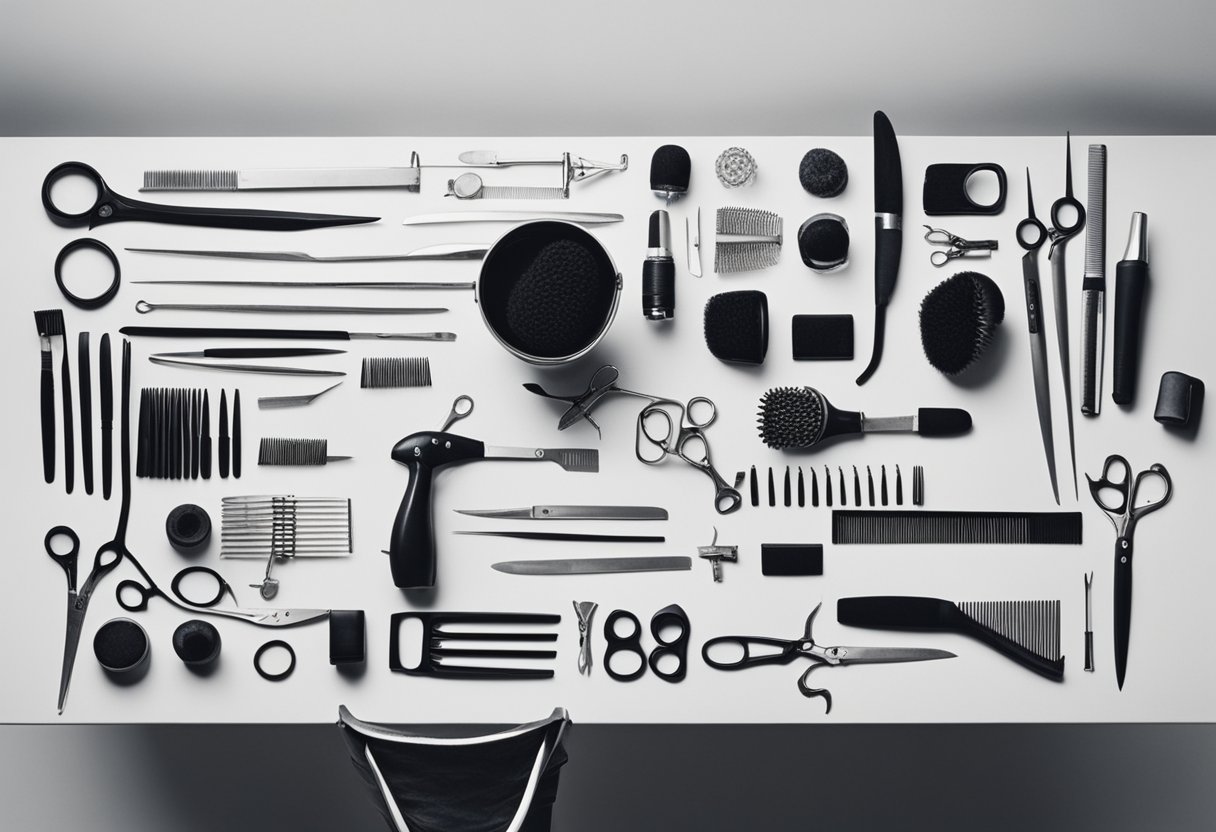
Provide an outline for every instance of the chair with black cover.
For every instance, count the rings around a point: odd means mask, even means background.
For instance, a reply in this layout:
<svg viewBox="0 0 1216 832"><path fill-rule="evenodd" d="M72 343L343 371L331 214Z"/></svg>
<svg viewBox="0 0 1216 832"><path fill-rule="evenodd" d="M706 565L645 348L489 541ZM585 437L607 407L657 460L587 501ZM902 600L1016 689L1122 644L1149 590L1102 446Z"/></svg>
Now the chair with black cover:
<svg viewBox="0 0 1216 832"><path fill-rule="evenodd" d="M491 734L465 738L428 737L356 719L344 705L339 707L339 723L354 765L372 793L374 802L391 829L400 832L549 832L560 770L568 758L561 742L570 720L566 710L558 708L546 719Z"/></svg>

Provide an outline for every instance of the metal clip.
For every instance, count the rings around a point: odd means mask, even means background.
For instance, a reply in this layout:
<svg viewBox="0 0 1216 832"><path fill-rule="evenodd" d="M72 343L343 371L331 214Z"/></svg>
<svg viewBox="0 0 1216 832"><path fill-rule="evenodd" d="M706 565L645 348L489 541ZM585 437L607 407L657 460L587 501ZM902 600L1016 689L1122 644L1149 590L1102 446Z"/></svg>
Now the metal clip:
<svg viewBox="0 0 1216 832"><path fill-rule="evenodd" d="M581 675L589 675L592 664L592 654L590 642L591 626L591 620L598 606L595 602L575 602L573 604L577 619L579 631L579 643L578 670Z"/></svg>
<svg viewBox="0 0 1216 832"><path fill-rule="evenodd" d="M738 545L717 545L718 531L714 526L714 535L710 545L697 547L699 557L710 561L712 566L714 582L722 582L722 572L721 565L722 561L737 562L738 558Z"/></svg>
<svg viewBox="0 0 1216 832"><path fill-rule="evenodd" d="M930 256L930 261L933 266L942 267L955 258L971 256L986 257L990 256L991 252L999 248L999 242L995 240L987 240L971 241L953 234L947 230L924 225L927 231L923 238L933 245L939 245L949 247L944 251L940 250L932 252Z"/></svg>

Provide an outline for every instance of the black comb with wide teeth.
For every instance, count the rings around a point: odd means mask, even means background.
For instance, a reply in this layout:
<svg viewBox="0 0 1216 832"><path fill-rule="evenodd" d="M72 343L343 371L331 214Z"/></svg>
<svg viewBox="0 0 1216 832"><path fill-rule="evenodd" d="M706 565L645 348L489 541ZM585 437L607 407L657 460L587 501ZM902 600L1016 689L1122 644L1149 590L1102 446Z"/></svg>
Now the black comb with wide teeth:
<svg viewBox="0 0 1216 832"><path fill-rule="evenodd" d="M479 660L548 660L556 657L556 651L509 647L512 642L522 645L557 641L557 633L523 629L524 625L550 625L560 623L561 615L532 613L449 612L409 612L392 614L390 628L390 670L401 673L472 679L533 679L554 677L552 668L484 665ZM422 626L420 658L416 666L408 667L401 660L401 624L408 619L418 620Z"/></svg>

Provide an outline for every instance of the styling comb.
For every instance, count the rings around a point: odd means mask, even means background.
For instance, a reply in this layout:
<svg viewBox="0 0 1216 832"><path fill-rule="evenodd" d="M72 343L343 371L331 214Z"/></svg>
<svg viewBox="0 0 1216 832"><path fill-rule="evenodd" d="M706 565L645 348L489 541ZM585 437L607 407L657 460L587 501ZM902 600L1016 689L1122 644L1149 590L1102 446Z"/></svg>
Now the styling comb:
<svg viewBox="0 0 1216 832"><path fill-rule="evenodd" d="M764 210L736 207L725 207L717 210L715 224L715 253L714 272L720 274L762 269L775 265L779 260L783 236L783 222L779 214Z"/></svg>
<svg viewBox="0 0 1216 832"><path fill-rule="evenodd" d="M472 679L529 679L552 678L555 672L551 668L494 666L468 660L539 660L556 658L556 651L507 646L510 642L522 645L557 641L557 633L523 630L520 625L551 625L560 623L561 617L555 614L464 612L409 612L392 614L390 628L390 670L407 674ZM420 657L417 665L408 668L401 661L401 638L402 622L413 619L422 624Z"/></svg>
<svg viewBox="0 0 1216 832"><path fill-rule="evenodd" d="M54 481L55 469L55 435L53 359L51 337L64 337L65 330L64 317L61 309L35 311L36 326L41 342L40 396L44 481L49 484Z"/></svg>
<svg viewBox="0 0 1216 832"><path fill-rule="evenodd" d="M974 637L1021 665L1053 681L1063 681L1065 659L1060 653L1060 604L1059 600L961 602L957 603L933 598L901 596L869 596L840 599L837 604L837 621L842 624L869 628L955 631Z"/></svg>
<svg viewBox="0 0 1216 832"><path fill-rule="evenodd" d="M1080 545L1082 541L1082 517L1080 512L1003 512L836 510L832 517L832 543L837 544L1063 544Z"/></svg>
<svg viewBox="0 0 1216 832"><path fill-rule="evenodd" d="M361 388L368 389L418 387L430 387L432 384L429 357L366 357L362 359Z"/></svg>
<svg viewBox="0 0 1216 832"><path fill-rule="evenodd" d="M285 438L263 437L260 442L258 464L269 466L320 466L332 461L349 460L351 456L328 456L328 443L326 439L298 438Z"/></svg>

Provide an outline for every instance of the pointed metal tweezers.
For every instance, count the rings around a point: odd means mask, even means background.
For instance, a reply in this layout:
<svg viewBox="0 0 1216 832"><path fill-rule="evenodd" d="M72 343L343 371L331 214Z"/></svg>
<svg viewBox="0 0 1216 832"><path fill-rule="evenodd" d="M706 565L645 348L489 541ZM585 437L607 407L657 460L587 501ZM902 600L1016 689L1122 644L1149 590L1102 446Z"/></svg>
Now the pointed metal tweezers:
<svg viewBox="0 0 1216 832"><path fill-rule="evenodd" d="M481 260L485 255L489 247L482 244L455 243L434 245L399 254L316 256L304 252L294 251L209 250L126 247L126 251L145 253L220 258L277 261L329 262L336 263L420 260Z"/></svg>
<svg viewBox="0 0 1216 832"><path fill-rule="evenodd" d="M579 631L579 643L578 670L581 675L590 675L592 663L591 636L591 621L598 607L598 603L586 601L582 602L574 601L573 605L577 619Z"/></svg>

